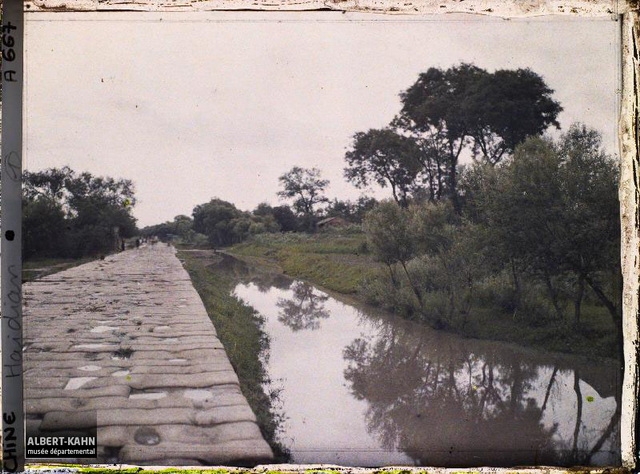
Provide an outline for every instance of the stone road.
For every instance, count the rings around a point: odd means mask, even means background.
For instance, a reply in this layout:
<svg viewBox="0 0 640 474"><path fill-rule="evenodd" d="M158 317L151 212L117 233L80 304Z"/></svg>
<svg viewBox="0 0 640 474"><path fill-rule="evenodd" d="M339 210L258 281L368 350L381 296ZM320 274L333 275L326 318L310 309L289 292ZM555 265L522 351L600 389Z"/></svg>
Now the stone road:
<svg viewBox="0 0 640 474"><path fill-rule="evenodd" d="M255 416L240 391L238 380L199 297L171 247L159 243L131 250L61 272L24 285L25 395L28 434L89 433L97 420L98 462L164 465L254 464L272 460L272 451L259 432Z"/></svg>

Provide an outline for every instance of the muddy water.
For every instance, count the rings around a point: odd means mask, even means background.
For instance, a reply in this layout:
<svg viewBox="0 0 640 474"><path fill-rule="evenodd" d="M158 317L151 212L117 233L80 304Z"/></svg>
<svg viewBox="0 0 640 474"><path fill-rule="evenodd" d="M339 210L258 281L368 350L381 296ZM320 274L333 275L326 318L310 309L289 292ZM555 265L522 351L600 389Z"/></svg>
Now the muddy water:
<svg viewBox="0 0 640 474"><path fill-rule="evenodd" d="M268 389L278 391L279 408L285 419L281 424L280 440L290 449L295 463L328 463L363 466L404 465L473 466L485 465L504 466L539 464L556 465L614 465L619 463L619 372L616 364L530 350L502 343L472 340L433 330L391 315L345 304L303 282L266 274L259 275L238 263L226 266L244 281L235 287L235 294L265 317L264 329L270 338L270 355L265 362L271 381Z"/></svg>

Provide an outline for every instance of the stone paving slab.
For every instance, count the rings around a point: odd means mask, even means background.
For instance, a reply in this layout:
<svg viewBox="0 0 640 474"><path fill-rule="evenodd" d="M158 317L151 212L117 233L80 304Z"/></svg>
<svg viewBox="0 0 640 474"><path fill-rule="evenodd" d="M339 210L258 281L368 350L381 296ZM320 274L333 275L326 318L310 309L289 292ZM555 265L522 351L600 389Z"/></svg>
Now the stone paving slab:
<svg viewBox="0 0 640 474"><path fill-rule="evenodd" d="M137 464L179 464L187 462L192 465L231 464L249 465L273 460L273 453L261 434L254 415L241 392L238 380L199 297L171 247L158 244L127 251L61 272L24 285L25 400L29 429L38 429L38 436L62 432L97 433L100 463L133 462Z"/></svg>

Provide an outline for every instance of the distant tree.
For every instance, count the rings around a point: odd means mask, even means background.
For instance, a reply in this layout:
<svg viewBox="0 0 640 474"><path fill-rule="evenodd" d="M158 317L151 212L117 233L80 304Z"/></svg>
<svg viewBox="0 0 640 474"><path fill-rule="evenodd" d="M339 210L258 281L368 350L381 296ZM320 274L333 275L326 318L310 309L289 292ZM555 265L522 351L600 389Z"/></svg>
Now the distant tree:
<svg viewBox="0 0 640 474"><path fill-rule="evenodd" d="M265 216L273 215L273 207L264 201L263 203L258 204L258 205L252 212L253 215L262 217Z"/></svg>
<svg viewBox="0 0 640 474"><path fill-rule="evenodd" d="M375 198L367 196L360 196L356 201L353 207L353 212L352 217L356 223L362 223L365 218L367 213L374 209L377 206L378 202Z"/></svg>
<svg viewBox="0 0 640 474"><path fill-rule="evenodd" d="M376 130L372 129L365 133L359 132L354 135L352 147L344 156L348 166L344 170L344 177L358 188L363 188L374 182L383 187L390 186L394 200L403 207L408 207L410 193L417 188L420 173L423 167L420 160L421 150L415 140L401 135L390 129Z"/></svg>
<svg viewBox="0 0 640 474"><path fill-rule="evenodd" d="M289 206L283 205L281 206L277 206L273 208L273 215L280 228L281 232L294 232L300 230L300 225L299 220Z"/></svg>
<svg viewBox="0 0 640 474"><path fill-rule="evenodd" d="M175 238L179 239L184 243L193 243L198 237L198 233L193 230L193 220L191 217L184 215L178 215L171 221L167 221L163 223L143 228L140 232L142 236L149 237L154 236L158 238L162 241L168 241Z"/></svg>
<svg viewBox="0 0 640 474"><path fill-rule="evenodd" d="M193 218L186 215L179 215L174 217L173 223L173 233L182 239L187 242L191 241L194 236L195 231L193 229Z"/></svg>
<svg viewBox="0 0 640 474"><path fill-rule="evenodd" d="M193 229L197 232L206 235L211 245L215 247L227 246L242 241L246 236L250 222L245 225L240 221L248 220L246 214L236 208L232 203L216 198L207 203L196 206L193 210Z"/></svg>
<svg viewBox="0 0 640 474"><path fill-rule="evenodd" d="M326 217L339 217L348 221L352 221L352 215L354 211L353 207L353 203L347 200L340 200L336 198L327 205L325 212Z"/></svg>
<svg viewBox="0 0 640 474"><path fill-rule="evenodd" d="M281 198L288 199L293 199L293 207L299 215L305 219L308 228L312 229L315 223L316 217L316 212L315 207L319 204L328 202L328 198L325 197L323 193L330 181L322 179L320 170L316 168L307 169L295 166L289 171L278 178L284 190L277 193Z"/></svg>
<svg viewBox="0 0 640 474"><path fill-rule="evenodd" d="M25 213L24 229L25 243L25 257L45 255L46 256L79 257L112 251L117 247L118 239L135 235L137 231L136 221L131 212L135 202L134 184L129 180L95 176L87 172L78 174L68 167L48 169L36 172L25 172L23 180L23 197ZM41 241L46 239L56 243L45 244Z"/></svg>
<svg viewBox="0 0 640 474"><path fill-rule="evenodd" d="M361 224L367 212L371 210L376 206L377 202L375 199L365 196L361 196L357 201L353 202L349 200L343 200L335 199L327 206L325 214L328 217L340 217L350 222L358 224Z"/></svg>
<svg viewBox="0 0 640 474"><path fill-rule="evenodd" d="M260 203L254 210L252 213L257 222L263 223L266 227L266 232L289 232L298 230L298 219L289 206L286 205L274 207L266 203Z"/></svg>

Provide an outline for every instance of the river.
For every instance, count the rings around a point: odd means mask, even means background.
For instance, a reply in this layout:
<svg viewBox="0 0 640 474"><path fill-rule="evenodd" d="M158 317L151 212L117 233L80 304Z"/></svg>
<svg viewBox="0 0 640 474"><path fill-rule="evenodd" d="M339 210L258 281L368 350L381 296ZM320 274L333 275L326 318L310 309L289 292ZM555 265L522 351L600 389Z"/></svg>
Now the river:
<svg viewBox="0 0 640 474"><path fill-rule="evenodd" d="M351 466L415 465L452 466L577 465L616 465L620 463L619 404L620 375L617 363L536 351L498 342L473 340L434 330L387 313L343 302L306 283L259 271L229 257L220 266L240 279L234 294L261 314L271 347L263 359L271 381L265 389L277 393L277 410L283 416L278 439L290 450L294 463L327 463Z"/></svg>

